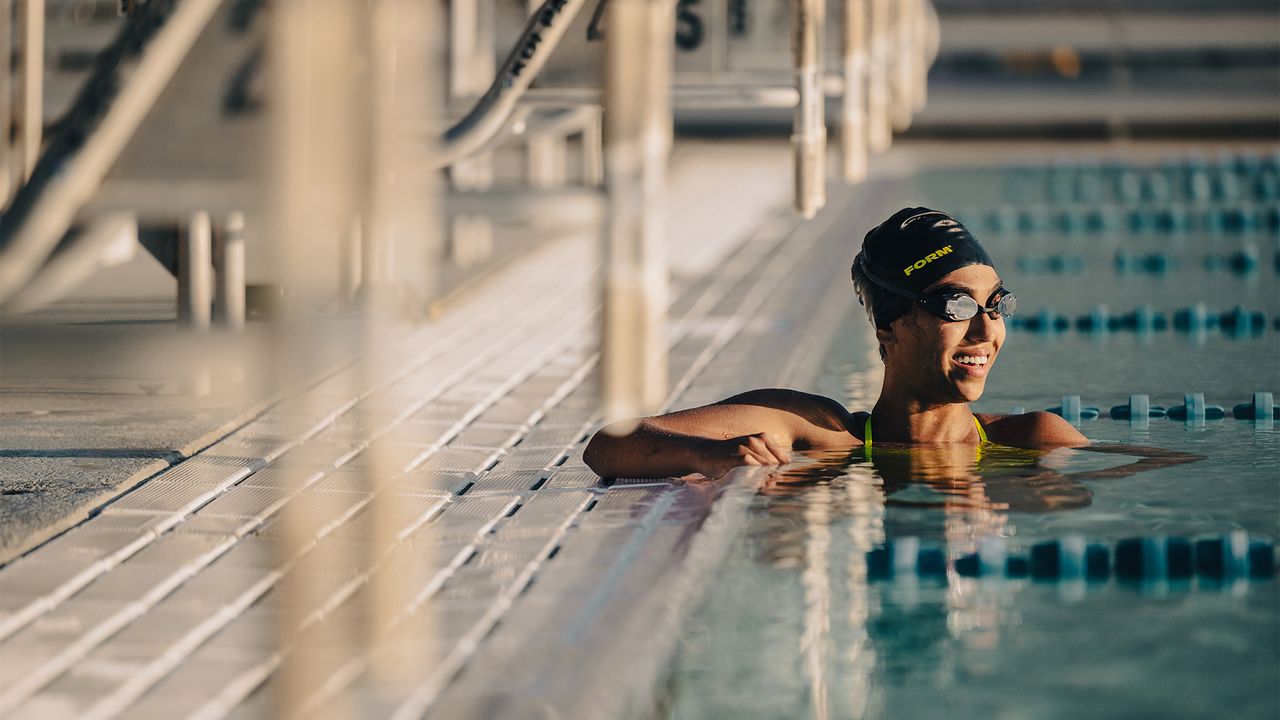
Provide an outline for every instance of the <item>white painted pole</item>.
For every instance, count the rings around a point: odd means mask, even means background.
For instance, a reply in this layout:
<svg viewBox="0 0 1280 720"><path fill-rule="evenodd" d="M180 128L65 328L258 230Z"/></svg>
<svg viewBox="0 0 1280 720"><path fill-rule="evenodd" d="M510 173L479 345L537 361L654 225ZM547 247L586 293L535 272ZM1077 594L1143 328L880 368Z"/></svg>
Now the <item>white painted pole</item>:
<svg viewBox="0 0 1280 720"><path fill-rule="evenodd" d="M583 184L589 187L599 187L604 181L604 153L603 120L602 113L596 108L583 126L582 135L582 170Z"/></svg>
<svg viewBox="0 0 1280 720"><path fill-rule="evenodd" d="M526 178L530 186L537 188L556 187L564 184L566 178L568 146L565 135L555 130L544 132L530 132L526 137ZM527 0L527 13L536 13L541 5L540 0Z"/></svg>
<svg viewBox="0 0 1280 720"><path fill-rule="evenodd" d="M449 93L452 100L472 99L483 95L496 72L495 33L495 10L493 0L451 1L448 6L450 28L448 52ZM450 220L448 231L448 255L451 261L460 266L486 261L491 257L493 244L493 223L482 214L460 214ZM468 191L484 191L492 187L494 173L492 152L486 150L460 159L448 169L454 189Z"/></svg>
<svg viewBox="0 0 1280 720"><path fill-rule="evenodd" d="M841 129L842 171L845 182L852 183L860 182L866 178L868 168L867 105L866 85L867 81L867 0L843 0L842 49L844 91L842 101Z"/></svg>
<svg viewBox="0 0 1280 720"><path fill-rule="evenodd" d="M914 9L917 5L916 0L895 0L893 7L894 11L891 17L892 58L891 65L892 80L891 103L892 127L895 132L905 131L911 124L916 96L915 86L917 71L914 37Z"/></svg>
<svg viewBox="0 0 1280 720"><path fill-rule="evenodd" d="M18 28L22 39L19 60L19 87L16 111L17 118L17 133L15 150L19 163L18 185L26 181L30 176L41 149L43 125L44 30L45 20L45 0L19 0Z"/></svg>
<svg viewBox="0 0 1280 720"><path fill-rule="evenodd" d="M792 137L795 173L794 204L797 211L805 218L812 218L825 204L825 156L826 148L825 101L822 85L822 42L825 14L825 0L791 0L792 45L796 86L799 96Z"/></svg>
<svg viewBox="0 0 1280 720"><path fill-rule="evenodd" d="M13 148L11 136L14 122L13 87L13 74L8 62L0 62L0 207L5 207L17 186L16 177L17 155ZM13 53L12 36L12 20L11 5L6 1L0 9L0 58L11 58Z"/></svg>
<svg viewBox="0 0 1280 720"><path fill-rule="evenodd" d="M216 242L215 255L216 281L214 300L215 319L221 325L235 331L243 330L245 322L245 286L246 278L245 221L243 213L233 212L226 217L215 237Z"/></svg>
<svg viewBox="0 0 1280 720"><path fill-rule="evenodd" d="M877 153L887 151L891 145L890 98L889 75L890 59L889 18L891 0L870 0L870 64L868 70L868 128L870 149Z"/></svg>
<svg viewBox="0 0 1280 720"><path fill-rule="evenodd" d="M606 10L604 131L605 143L605 180L609 201L609 217L604 249L605 263L602 353L603 413L613 421L650 413L659 408L667 392L665 317L668 291L665 259L662 197L673 129L670 99L673 59L674 4L671 0L611 0Z"/></svg>
<svg viewBox="0 0 1280 720"><path fill-rule="evenodd" d="M914 110L917 114L923 110L927 101L927 87L928 73L932 60L929 48L929 13L928 0L914 0L915 11L913 15L913 36L914 50L913 54L915 81Z"/></svg>
<svg viewBox="0 0 1280 720"><path fill-rule="evenodd" d="M180 324L198 331L207 331L209 327L213 287L212 256L212 227L208 212L200 211L193 214L180 235L178 261L178 319Z"/></svg>

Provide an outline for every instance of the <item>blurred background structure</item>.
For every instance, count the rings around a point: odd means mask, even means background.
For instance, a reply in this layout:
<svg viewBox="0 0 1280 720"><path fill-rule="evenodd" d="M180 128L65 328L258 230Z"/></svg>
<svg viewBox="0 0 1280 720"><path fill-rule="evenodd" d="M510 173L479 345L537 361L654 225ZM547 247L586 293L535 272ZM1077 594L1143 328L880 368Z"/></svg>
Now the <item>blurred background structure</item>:
<svg viewBox="0 0 1280 720"><path fill-rule="evenodd" d="M658 712L682 621L750 501L753 477L744 473L721 494L699 487L601 481L582 464L583 441L603 422L711 400L736 387L816 377L796 347L829 345L851 295L826 288L863 233L936 175L966 186L956 167L1055 163L1069 150L1144 164L1227 148L1214 165L1195 157L1154 180L1114 167L1122 202L1169 204L1149 213L1152 226L1226 232L1237 226L1264 236L1221 260L1266 268L1280 217L1275 154L1280 135L1280 14L1271 0L453 0L3 0L0 17L0 271L0 717L528 717L600 717ZM1007 192L1002 206L962 189L947 197L972 209L975 229L1069 232L1075 215L1041 223L1042 197ZM1099 209L1112 200L1070 190L1073 200ZM1159 183L1192 185L1183 198Z"/></svg>

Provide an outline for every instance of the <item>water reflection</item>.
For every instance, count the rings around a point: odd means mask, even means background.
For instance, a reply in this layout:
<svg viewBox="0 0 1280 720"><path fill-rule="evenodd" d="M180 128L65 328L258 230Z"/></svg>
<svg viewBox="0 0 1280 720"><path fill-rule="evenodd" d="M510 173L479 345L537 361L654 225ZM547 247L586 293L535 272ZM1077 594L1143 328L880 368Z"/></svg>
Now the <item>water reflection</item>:
<svg viewBox="0 0 1280 720"><path fill-rule="evenodd" d="M886 705L879 687L887 678L929 667L946 676L958 671L953 658L958 648L995 648L1003 630L1019 622L1008 593L996 592L974 579L950 575L943 584L917 582L912 575L900 577L891 588L875 589L867 583L866 552L888 540L917 537L944 543L951 558L974 552L983 537L1012 534L1008 514L1056 512L1089 506L1093 493L1058 467L1045 463L1046 453L998 446L894 446L885 444L868 459L860 447L848 452L810 452L797 465L772 474L761 488L750 524L757 561L775 569L792 568L798 572L804 600L802 633L796 649L807 686L809 717L882 717Z"/></svg>

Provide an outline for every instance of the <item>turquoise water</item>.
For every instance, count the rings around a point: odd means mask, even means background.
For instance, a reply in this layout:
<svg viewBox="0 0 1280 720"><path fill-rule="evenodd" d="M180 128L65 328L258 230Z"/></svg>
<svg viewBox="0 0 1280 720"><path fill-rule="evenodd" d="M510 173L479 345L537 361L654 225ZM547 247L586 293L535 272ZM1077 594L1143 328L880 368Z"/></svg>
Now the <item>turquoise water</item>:
<svg viewBox="0 0 1280 720"><path fill-rule="evenodd" d="M867 551L908 537L943 547L951 559L975 551L984 538L1001 537L1013 549L1072 535L1107 544L1138 536L1198 537L1243 530L1255 536L1280 537L1280 430L1230 418L1194 425L1157 417L1142 426L1104 417L1132 393L1149 393L1153 405L1178 405L1189 391L1228 409L1260 390L1280 394L1280 335L1271 324L1280 311L1277 271L1269 262L1241 275L1206 265L1203 256L1250 246L1275 252L1276 236L1265 231L1220 236L1192 228L1170 236L1128 230L1064 237L1051 231L999 234L976 226L1027 313L1048 305L1073 319L1102 303L1118 311L1146 304L1167 314L1198 301L1221 311L1236 305L1267 313L1267 326L1259 333L1086 331L1039 333L1012 329L977 410L1047 409L1069 394L1103 410L1103 419L1081 421L1081 431L1097 442L1156 446L1206 456L1198 462L1102 480L1076 480L1071 474L1131 463L1132 457L1062 450L1043 457L1018 451L894 454L825 456L769 482L754 499L742 531L686 630L671 676L667 716L674 718L1172 718L1280 716L1280 592L1275 581L1063 582L946 576L935 580L910 576L875 582L867 579ZM807 389L842 399L852 410L869 408L879 387L880 369L863 315L854 304ZM984 212L1008 199L1007 171L933 173L919 188L921 201L948 208L950 199ZM1161 275L1120 273L1114 264L1117 250L1164 253L1172 267ZM1081 258L1079 273L1050 275L1021 269L1010 257L1065 253Z"/></svg>

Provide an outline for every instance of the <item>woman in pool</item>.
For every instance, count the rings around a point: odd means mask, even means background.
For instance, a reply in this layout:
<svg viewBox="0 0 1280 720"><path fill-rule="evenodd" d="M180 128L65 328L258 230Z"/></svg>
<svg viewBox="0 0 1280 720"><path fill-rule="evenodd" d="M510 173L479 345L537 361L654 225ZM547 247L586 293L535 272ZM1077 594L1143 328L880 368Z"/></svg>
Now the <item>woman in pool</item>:
<svg viewBox="0 0 1280 720"><path fill-rule="evenodd" d="M834 399L787 389L756 389L707 406L611 425L595 435L586 449L585 462L604 477L678 477L695 473L714 478L743 465L771 466L789 463L792 451L864 449L868 458L874 443L980 446L984 442L1029 449L1088 446L1089 441L1065 419L1046 411L1014 415L974 414L967 404L979 399L1006 337L1005 316L1015 309L1014 295L1005 289L989 255L963 225L946 214L925 208L905 208L868 232L852 267L854 288L873 325L885 371L881 394L870 412L851 413ZM1114 450L1144 456L1138 463L1114 469L1125 475L1147 468L1199 458L1151 448Z"/></svg>

